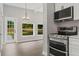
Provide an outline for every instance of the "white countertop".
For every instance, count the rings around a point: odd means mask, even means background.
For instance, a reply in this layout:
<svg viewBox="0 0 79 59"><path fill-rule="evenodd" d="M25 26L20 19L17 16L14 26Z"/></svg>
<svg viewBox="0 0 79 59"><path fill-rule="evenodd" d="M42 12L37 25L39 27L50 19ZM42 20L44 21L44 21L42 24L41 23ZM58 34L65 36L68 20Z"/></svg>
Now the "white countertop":
<svg viewBox="0 0 79 59"><path fill-rule="evenodd" d="M79 34L77 35L69 36L70 38L74 38L79 39Z"/></svg>

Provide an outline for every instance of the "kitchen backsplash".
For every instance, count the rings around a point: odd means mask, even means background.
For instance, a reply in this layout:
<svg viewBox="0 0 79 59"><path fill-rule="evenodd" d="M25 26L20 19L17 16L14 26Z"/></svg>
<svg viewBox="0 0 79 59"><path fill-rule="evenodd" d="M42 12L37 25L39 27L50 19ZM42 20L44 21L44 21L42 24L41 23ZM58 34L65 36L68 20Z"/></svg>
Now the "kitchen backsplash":
<svg viewBox="0 0 79 59"><path fill-rule="evenodd" d="M66 22L58 23L57 26L60 27L66 27L77 26L78 30L78 35L79 33L79 21L68 21L70 22Z"/></svg>

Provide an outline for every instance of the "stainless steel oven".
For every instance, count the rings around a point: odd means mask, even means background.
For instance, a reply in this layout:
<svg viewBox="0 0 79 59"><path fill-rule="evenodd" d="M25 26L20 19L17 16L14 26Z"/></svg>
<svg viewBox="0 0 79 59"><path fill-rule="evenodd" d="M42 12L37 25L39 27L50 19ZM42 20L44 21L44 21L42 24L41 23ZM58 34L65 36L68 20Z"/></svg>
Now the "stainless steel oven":
<svg viewBox="0 0 79 59"><path fill-rule="evenodd" d="M68 41L69 43L68 39L69 40L67 36L63 36L55 34L51 35L49 35L49 55L58 56L68 56L69 54L69 46Z"/></svg>

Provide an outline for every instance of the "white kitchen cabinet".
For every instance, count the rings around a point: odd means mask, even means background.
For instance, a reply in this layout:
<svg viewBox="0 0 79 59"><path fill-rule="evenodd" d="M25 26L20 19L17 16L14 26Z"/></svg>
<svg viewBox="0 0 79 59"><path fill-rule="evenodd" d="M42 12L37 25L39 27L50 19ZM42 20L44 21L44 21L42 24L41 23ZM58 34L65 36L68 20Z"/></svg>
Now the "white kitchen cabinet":
<svg viewBox="0 0 79 59"><path fill-rule="evenodd" d="M65 8L69 8L67 7L78 5L78 3L56 3L55 6L55 11L58 11L64 9Z"/></svg>
<svg viewBox="0 0 79 59"><path fill-rule="evenodd" d="M61 10L65 8L67 8L71 6L73 6L74 10L73 11L74 20L79 20L79 3L56 3L55 6L55 11L57 11Z"/></svg>
<svg viewBox="0 0 79 59"><path fill-rule="evenodd" d="M79 20L79 3L75 4L74 5L74 20Z"/></svg>
<svg viewBox="0 0 79 59"><path fill-rule="evenodd" d="M63 3L56 3L55 6L55 11L57 11L61 10L61 6L63 6Z"/></svg>
<svg viewBox="0 0 79 59"><path fill-rule="evenodd" d="M70 37L69 40L69 55L72 56L79 56L79 38L76 38L76 36L72 37Z"/></svg>
<svg viewBox="0 0 79 59"><path fill-rule="evenodd" d="M79 32L78 32L78 35L72 36L69 37L69 54L70 56L79 56ZM79 30L78 30L79 31Z"/></svg>
<svg viewBox="0 0 79 59"><path fill-rule="evenodd" d="M61 10L65 8L67 8L74 5L73 3L56 3L55 6L55 11L57 11Z"/></svg>

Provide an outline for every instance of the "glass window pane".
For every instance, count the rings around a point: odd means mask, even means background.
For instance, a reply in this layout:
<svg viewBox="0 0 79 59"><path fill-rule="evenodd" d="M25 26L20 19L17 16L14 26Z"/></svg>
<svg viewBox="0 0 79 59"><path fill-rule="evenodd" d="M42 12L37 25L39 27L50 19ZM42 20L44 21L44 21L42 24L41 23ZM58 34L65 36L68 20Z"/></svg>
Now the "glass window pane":
<svg viewBox="0 0 79 59"><path fill-rule="evenodd" d="M39 24L38 27L38 34L43 34L43 25Z"/></svg>
<svg viewBox="0 0 79 59"><path fill-rule="evenodd" d="M22 24L22 35L33 35L33 24Z"/></svg>

